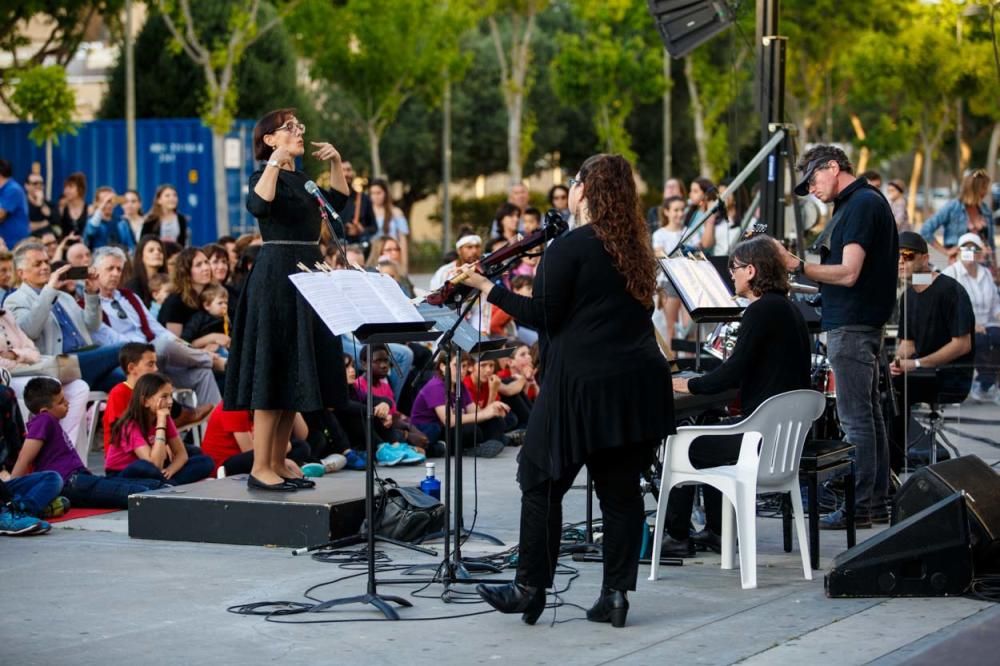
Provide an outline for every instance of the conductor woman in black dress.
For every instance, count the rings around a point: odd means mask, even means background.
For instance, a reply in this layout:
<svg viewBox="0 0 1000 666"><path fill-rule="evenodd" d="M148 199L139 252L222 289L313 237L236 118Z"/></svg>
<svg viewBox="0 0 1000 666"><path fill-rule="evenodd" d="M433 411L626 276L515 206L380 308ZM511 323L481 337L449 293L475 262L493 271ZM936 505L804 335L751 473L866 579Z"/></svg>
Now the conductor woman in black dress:
<svg viewBox="0 0 1000 666"><path fill-rule="evenodd" d="M315 484L307 479L296 478L283 464L296 412L316 411L345 404L347 393L340 340L318 319L288 278L299 271L298 262L310 266L323 260L319 245L322 221L315 201L303 188L309 177L295 168L295 159L305 153L304 127L296 118L294 109L281 109L265 115L255 126L253 138L255 157L266 163L250 176L247 208L257 220L264 243L243 290L234 317L232 343L227 367L224 403L228 410L253 410L253 465L247 484L253 490L290 491ZM330 163L330 179L333 189L323 191L330 204L339 210L346 202L348 187L341 170L341 156L330 143L311 141L312 156Z"/></svg>
<svg viewBox="0 0 1000 666"><path fill-rule="evenodd" d="M655 341L651 318L655 281L655 261L629 163L622 156L601 154L589 158L570 182L569 205L579 226L552 241L537 269L532 298L517 295L493 283L466 266L466 283L482 291L489 301L540 332L542 350L540 391L529 421L526 440L519 459L518 478L522 493L518 570L513 584L477 587L484 600L503 613L522 613L523 622L533 624L545 608L546 588L552 586L561 535L562 499L583 465L587 466L595 483L604 521L604 575L601 595L587 614L588 620L624 626L628 607L626 592L635 589L644 518L639 476L662 439L675 431L670 370Z"/></svg>

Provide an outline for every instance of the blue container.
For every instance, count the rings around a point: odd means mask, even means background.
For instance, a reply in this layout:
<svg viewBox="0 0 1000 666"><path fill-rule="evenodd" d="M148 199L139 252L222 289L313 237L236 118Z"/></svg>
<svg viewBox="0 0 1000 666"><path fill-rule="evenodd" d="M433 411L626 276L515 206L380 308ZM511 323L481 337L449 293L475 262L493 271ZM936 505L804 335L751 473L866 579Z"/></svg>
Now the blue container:
<svg viewBox="0 0 1000 666"><path fill-rule="evenodd" d="M156 188L168 182L178 190L179 210L191 218L190 245L202 245L212 242L219 236L215 218L215 194L213 183L212 134L198 119L149 119L136 121L137 165L137 185L146 213L151 209ZM52 192L54 202L58 200L64 179L72 172L82 171L87 176L89 204L96 187L106 185L121 193L127 185L127 164L125 122L121 119L83 123L76 136L65 135L53 149ZM255 168L252 149L253 121L236 121L225 139L226 185L230 217L223 227L227 233L235 235L256 230L256 223L245 207L248 178ZM23 182L35 163L39 164L40 174L46 175L44 146L37 146L27 137L34 123L2 123L0 127L0 156L11 162L16 180Z"/></svg>

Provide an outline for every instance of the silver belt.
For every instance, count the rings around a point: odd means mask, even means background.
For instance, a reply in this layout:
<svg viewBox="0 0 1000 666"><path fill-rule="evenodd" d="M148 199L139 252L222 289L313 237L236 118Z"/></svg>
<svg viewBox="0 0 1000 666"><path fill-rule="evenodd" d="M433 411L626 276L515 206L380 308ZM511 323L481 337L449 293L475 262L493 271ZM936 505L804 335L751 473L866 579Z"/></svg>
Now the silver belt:
<svg viewBox="0 0 1000 666"><path fill-rule="evenodd" d="M319 240L315 241L306 241L284 240L273 240L271 241L264 241L262 245L283 245L306 246L316 246L319 244Z"/></svg>

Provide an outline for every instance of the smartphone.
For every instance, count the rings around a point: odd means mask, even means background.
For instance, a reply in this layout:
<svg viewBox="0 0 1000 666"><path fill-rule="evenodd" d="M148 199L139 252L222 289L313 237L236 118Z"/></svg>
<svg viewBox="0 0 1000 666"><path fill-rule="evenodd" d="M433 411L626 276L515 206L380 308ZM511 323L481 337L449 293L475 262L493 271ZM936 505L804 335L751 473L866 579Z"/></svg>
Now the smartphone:
<svg viewBox="0 0 1000 666"><path fill-rule="evenodd" d="M72 267L65 273L63 277L68 280L79 280L88 279L90 268L89 266L84 266L82 267Z"/></svg>

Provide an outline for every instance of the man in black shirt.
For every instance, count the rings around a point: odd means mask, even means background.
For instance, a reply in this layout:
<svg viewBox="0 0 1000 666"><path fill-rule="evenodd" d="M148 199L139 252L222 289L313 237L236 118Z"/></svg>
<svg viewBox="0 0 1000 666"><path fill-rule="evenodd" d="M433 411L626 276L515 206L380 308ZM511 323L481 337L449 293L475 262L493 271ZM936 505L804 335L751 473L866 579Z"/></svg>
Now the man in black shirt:
<svg viewBox="0 0 1000 666"><path fill-rule="evenodd" d="M974 340L975 316L968 293L955 279L931 270L927 242L919 234L907 231L900 234L900 250L899 271L907 286L900 300L900 334L895 359L890 367L894 382L906 401L906 413L894 422L893 468L901 468L905 455L905 440L903 436L903 424L908 422L910 405L917 403L959 402L965 399L971 387L974 367Z"/></svg>
<svg viewBox="0 0 1000 666"><path fill-rule="evenodd" d="M825 203L833 205L833 215L817 242L820 249L821 264L807 263L785 252L785 266L820 284L822 303L821 327L827 337L827 353L837 384L837 412L846 440L855 446L856 466L855 514L857 527L868 527L872 521L888 522L887 499L889 483L888 441L880 407L878 362L883 338L882 329L894 309L897 277L898 235L890 205L881 193L862 178L855 178L852 165L844 152L835 146L819 145L805 152L796 168L804 175L794 192L800 196L813 195ZM821 520L821 527L827 529L845 529L847 512L842 507Z"/></svg>
<svg viewBox="0 0 1000 666"><path fill-rule="evenodd" d="M743 314L735 347L730 357L714 371L698 378L673 378L674 392L700 394L718 393L731 388L739 388L742 414L747 417L766 399L787 391L810 388L811 348L808 330L802 314L787 298L789 285L778 244L770 237L758 236L737 245L731 252L730 269L737 295L747 298L751 302ZM688 539L689 525L694 496L694 486L676 486L670 491L666 521L667 536L664 540L662 553L667 556L692 556L695 542L716 547L721 529L721 493L705 485L706 529ZM699 437L690 448L690 460L696 469L736 463L742 440L740 436Z"/></svg>

